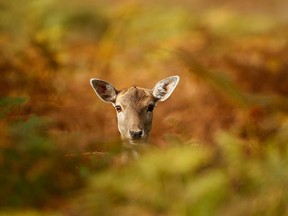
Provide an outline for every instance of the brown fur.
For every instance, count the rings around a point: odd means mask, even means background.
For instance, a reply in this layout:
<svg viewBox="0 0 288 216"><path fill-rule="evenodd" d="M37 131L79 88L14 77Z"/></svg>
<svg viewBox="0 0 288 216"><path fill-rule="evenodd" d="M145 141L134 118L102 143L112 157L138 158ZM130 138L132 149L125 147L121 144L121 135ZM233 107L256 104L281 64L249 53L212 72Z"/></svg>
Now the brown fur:
<svg viewBox="0 0 288 216"><path fill-rule="evenodd" d="M151 129L153 114L153 109L157 102L166 100L171 94L174 90L177 85L179 80L179 76L171 76L157 83L153 89L147 89L139 87L133 86L129 88L119 91L114 88L111 84L105 81L97 79L91 79L90 82L93 88L102 101L112 103L115 108L117 112L118 126L121 136L124 141L129 141L123 143L128 143L132 145L140 143L146 143Z"/></svg>

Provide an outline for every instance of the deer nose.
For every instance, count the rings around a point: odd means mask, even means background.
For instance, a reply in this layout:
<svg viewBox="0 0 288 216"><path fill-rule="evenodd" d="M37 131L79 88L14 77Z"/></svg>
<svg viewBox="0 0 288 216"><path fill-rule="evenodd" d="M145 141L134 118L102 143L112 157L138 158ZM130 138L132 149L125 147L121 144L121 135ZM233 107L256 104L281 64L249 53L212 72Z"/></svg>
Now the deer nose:
<svg viewBox="0 0 288 216"><path fill-rule="evenodd" d="M132 139L140 139L142 137L143 133L143 131L141 130L135 131L129 130L130 135Z"/></svg>

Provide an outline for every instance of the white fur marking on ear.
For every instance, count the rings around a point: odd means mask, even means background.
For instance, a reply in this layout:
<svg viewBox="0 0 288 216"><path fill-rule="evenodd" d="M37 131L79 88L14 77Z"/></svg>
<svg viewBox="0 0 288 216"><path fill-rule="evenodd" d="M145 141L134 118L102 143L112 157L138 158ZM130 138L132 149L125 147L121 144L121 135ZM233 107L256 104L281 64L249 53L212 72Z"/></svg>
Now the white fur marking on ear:
<svg viewBox="0 0 288 216"><path fill-rule="evenodd" d="M153 96L156 98L160 101L165 101L172 93L175 89L180 80L179 76L172 76L158 82L155 86L153 90Z"/></svg>

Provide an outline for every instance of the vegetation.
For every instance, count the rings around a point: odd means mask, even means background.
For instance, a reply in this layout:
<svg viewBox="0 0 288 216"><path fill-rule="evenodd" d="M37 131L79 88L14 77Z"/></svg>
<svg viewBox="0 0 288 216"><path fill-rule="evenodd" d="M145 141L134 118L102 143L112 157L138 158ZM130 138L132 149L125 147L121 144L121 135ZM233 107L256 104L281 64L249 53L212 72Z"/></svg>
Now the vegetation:
<svg viewBox="0 0 288 216"><path fill-rule="evenodd" d="M287 68L288 56L287 3L281 0L275 1L275 8L265 1L242 4L233 1L228 5L220 1L202 2L172 1L102 1L32 0L25 2L15 1L0 1L0 174L0 215L262 215L288 215L287 201L288 167L288 73ZM118 164L121 148L113 108L99 101L89 84L89 79L93 77L104 79L121 88L134 84L150 88L160 79L173 74L179 74L182 79L173 96L155 109L150 148L141 153L140 159L123 164Z"/></svg>

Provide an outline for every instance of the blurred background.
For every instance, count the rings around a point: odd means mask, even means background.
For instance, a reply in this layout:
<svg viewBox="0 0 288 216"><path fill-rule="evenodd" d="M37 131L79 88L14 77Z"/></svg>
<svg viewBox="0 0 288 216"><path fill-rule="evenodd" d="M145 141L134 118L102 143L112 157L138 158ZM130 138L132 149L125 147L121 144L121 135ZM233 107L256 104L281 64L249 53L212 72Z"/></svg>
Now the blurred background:
<svg viewBox="0 0 288 216"><path fill-rule="evenodd" d="M288 2L283 0L228 1L224 0L205 1L171 0L146 1L134 0L115 1L111 0L52 0L6 1L0 0L0 194L4 197L0 201L0 215L44 215L108 215L207 215L205 209L212 215L288 215L285 205L288 195L281 190L288 183L287 170L288 112ZM119 89L135 85L151 89L158 81L170 75L180 75L181 81L169 100L159 104L155 110L150 142L153 150L135 163L120 168L115 165L114 157L121 149L114 108L100 101L89 84L89 79L94 77L106 80ZM161 196L166 193L178 194L178 201ZM147 185L154 189L154 195L150 197L151 193ZM199 191L190 185L198 185ZM223 201L229 204L223 208ZM78 203L87 203L84 207Z"/></svg>

